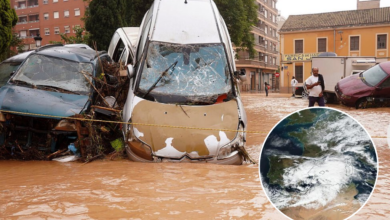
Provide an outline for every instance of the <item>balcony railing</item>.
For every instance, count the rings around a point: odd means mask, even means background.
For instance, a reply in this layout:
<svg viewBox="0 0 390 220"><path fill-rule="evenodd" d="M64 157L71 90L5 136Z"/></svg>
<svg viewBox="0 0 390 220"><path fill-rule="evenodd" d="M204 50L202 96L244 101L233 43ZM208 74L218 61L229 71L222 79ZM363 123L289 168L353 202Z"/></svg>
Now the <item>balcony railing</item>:
<svg viewBox="0 0 390 220"><path fill-rule="evenodd" d="M31 8L39 7L38 3L37 5L23 6L20 7L16 6L13 8L16 10L22 9Z"/></svg>
<svg viewBox="0 0 390 220"><path fill-rule="evenodd" d="M34 23L39 22L39 18L38 20L29 21L29 23Z"/></svg>
<svg viewBox="0 0 390 220"><path fill-rule="evenodd" d="M22 22L17 22L17 25L22 24L27 24L29 22L25 21L20 21Z"/></svg>
<svg viewBox="0 0 390 220"><path fill-rule="evenodd" d="M240 58L237 62L236 60L236 65L253 66L257 68L261 68L265 67L265 65L264 61L261 61L255 58L251 59L242 59L240 56Z"/></svg>
<svg viewBox="0 0 390 220"><path fill-rule="evenodd" d="M265 33L264 29L254 26L252 28L254 32L255 32L260 35L265 35Z"/></svg>
<svg viewBox="0 0 390 220"><path fill-rule="evenodd" d="M258 17L263 18L261 19L265 19L264 13L259 11L258 12Z"/></svg>

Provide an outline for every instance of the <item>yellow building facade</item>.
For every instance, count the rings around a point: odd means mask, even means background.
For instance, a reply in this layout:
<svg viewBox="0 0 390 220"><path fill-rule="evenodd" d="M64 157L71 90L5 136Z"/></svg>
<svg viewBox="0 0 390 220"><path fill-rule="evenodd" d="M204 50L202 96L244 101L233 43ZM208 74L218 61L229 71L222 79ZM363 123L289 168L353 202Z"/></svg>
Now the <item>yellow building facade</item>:
<svg viewBox="0 0 390 220"><path fill-rule="evenodd" d="M303 83L311 74L311 58L318 55L323 52L332 52L337 54L337 56L347 56L376 57L377 62L381 62L390 60L389 56L390 34L390 17L386 15L390 12L390 8L379 8L375 9L370 9L351 11L337 12L307 15L290 16L280 30L281 56L281 91L287 92L291 86L290 84L292 76L295 76L299 83ZM367 15L375 15L368 18Z"/></svg>

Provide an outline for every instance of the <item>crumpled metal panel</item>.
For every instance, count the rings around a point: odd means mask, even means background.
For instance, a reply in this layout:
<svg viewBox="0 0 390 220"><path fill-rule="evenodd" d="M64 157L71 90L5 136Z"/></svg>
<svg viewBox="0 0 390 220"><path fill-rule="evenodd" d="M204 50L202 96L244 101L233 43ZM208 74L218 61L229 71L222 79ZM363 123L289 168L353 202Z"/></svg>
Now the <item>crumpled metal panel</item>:
<svg viewBox="0 0 390 220"><path fill-rule="evenodd" d="M62 116L67 117L79 114L89 100L89 96L69 94L61 93L29 88L20 86L6 85L1 88L0 93L0 99L1 109L5 110L30 113L41 114L57 116Z"/></svg>
<svg viewBox="0 0 390 220"><path fill-rule="evenodd" d="M217 157L218 149L232 141L236 136L237 132L228 132L220 131L217 129L224 129L237 130L239 121L237 101L233 100L219 104L200 106L183 106L171 104L165 104L144 100L136 103L132 115L132 123L138 123L179 126L202 128L212 128L216 130L201 130L183 129L152 126L136 125L133 126L135 136L142 141L151 147L154 155L162 157L175 158L180 158L187 154L193 159L205 157Z"/></svg>
<svg viewBox="0 0 390 220"><path fill-rule="evenodd" d="M159 41L183 44L200 43L220 43L219 31L215 14L219 13L213 10L213 1L205 0L190 1L186 4L181 0L179 1L158 1L158 12L155 12L155 25L150 29L154 30L151 37L151 41Z"/></svg>

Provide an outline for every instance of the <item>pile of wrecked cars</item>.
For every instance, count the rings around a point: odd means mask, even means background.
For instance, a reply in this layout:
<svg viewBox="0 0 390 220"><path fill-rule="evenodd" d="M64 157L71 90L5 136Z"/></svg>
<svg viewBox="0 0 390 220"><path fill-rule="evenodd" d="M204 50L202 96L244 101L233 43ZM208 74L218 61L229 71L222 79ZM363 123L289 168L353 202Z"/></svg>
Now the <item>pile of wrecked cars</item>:
<svg viewBox="0 0 390 220"><path fill-rule="evenodd" d="M42 137L41 142L47 141L46 148L50 147L53 152L73 142L82 153L88 148L88 143L78 144L91 130L86 129L85 122L76 120L47 118L39 115L60 115L66 117L78 117L95 105L94 112L106 110L109 112L121 110L121 125L114 127L122 132L125 152L131 160L141 162L203 162L221 164L242 164L245 159L251 160L245 150L247 120L237 85L245 73L236 71L233 51L226 25L214 2L209 0L183 1L158 0L154 2L150 9L145 15L140 27L119 28L114 34L107 54L86 51L70 52L57 52L55 71L51 72L37 66L52 56L51 51L65 49L53 47L33 53L11 78L7 85L0 90L0 98L1 110L34 113L35 117L3 113L1 118L2 128L7 130L1 139L4 143L8 136L8 129L21 129L27 145L34 141L30 133L39 133ZM93 88L96 78L101 72L98 59L105 59L119 64L121 70L125 67L128 71L119 71L118 75L106 77L104 82L119 80L125 76L125 83L119 83L113 98L114 102L125 92L122 104L117 105L103 106L106 96ZM97 108L93 100L98 100L101 107ZM67 72L72 72L72 77L68 78ZM35 75L34 66L40 74ZM89 133L90 141L94 141ZM54 74L44 75L49 72Z"/></svg>

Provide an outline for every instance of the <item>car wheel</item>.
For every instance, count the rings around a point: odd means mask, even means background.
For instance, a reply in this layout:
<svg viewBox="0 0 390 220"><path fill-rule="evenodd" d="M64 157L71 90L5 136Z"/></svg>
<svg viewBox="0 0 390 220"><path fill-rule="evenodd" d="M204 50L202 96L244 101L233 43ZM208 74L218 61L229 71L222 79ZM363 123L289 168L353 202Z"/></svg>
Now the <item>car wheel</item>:
<svg viewBox="0 0 390 220"><path fill-rule="evenodd" d="M356 103L356 109L363 109L367 108L367 104L368 104L367 98L363 98L359 99Z"/></svg>

